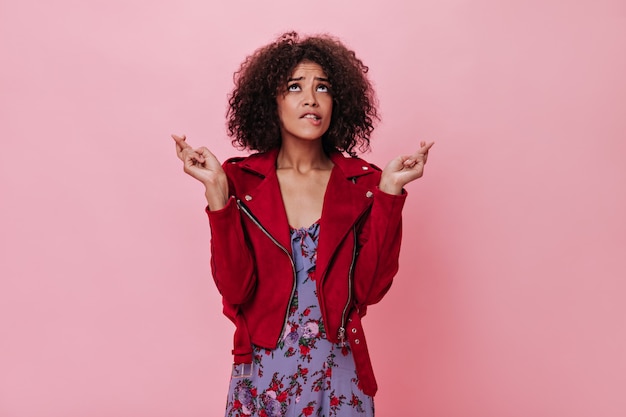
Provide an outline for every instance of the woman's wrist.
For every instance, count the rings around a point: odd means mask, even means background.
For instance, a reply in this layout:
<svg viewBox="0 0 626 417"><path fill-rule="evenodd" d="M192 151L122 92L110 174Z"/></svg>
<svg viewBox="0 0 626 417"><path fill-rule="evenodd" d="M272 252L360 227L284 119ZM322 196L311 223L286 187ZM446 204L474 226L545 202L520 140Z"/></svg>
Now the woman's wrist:
<svg viewBox="0 0 626 417"><path fill-rule="evenodd" d="M228 202L228 186L226 180L220 182L219 180L220 184L213 183L209 184L205 184L205 197L210 210L212 211L219 210L225 207Z"/></svg>
<svg viewBox="0 0 626 417"><path fill-rule="evenodd" d="M385 178L381 178L381 180L378 188L383 192L388 193L386 194L398 195L402 194L402 189L403 189L402 185L397 184L391 181L386 180Z"/></svg>
<svg viewBox="0 0 626 417"><path fill-rule="evenodd" d="M213 211L220 210L225 207L228 201L228 199L224 196L217 196L212 193L206 192L205 195L208 206L210 211Z"/></svg>

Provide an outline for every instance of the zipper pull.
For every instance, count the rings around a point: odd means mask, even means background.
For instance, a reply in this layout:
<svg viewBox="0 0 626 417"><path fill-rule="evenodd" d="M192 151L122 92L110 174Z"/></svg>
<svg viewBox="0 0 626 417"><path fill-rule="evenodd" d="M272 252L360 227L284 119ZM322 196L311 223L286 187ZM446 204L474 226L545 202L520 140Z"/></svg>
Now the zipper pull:
<svg viewBox="0 0 626 417"><path fill-rule="evenodd" d="M344 327L340 327L338 330L338 339L340 340L342 348L343 347L345 347L345 329Z"/></svg>

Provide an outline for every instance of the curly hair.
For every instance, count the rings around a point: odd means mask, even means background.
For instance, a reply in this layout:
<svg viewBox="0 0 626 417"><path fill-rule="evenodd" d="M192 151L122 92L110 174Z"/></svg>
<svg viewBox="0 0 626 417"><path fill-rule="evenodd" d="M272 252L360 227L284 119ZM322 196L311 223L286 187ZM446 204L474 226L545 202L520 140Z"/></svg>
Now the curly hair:
<svg viewBox="0 0 626 417"><path fill-rule="evenodd" d="M374 129L374 123L379 119L374 91L367 77L368 67L350 50L337 39L327 35L312 36L301 39L296 32L289 32L282 35L275 41L255 51L252 55L248 56L234 76L235 87L229 98L229 106L227 114L227 127L234 146L244 149L262 152L281 146L280 124L277 111L277 95L284 90L289 77L297 65L303 61L310 61L320 65L329 80L333 102L332 115L329 128L322 138L322 143L325 151L338 150L356 156L355 147L362 152L369 150L370 136Z"/></svg>

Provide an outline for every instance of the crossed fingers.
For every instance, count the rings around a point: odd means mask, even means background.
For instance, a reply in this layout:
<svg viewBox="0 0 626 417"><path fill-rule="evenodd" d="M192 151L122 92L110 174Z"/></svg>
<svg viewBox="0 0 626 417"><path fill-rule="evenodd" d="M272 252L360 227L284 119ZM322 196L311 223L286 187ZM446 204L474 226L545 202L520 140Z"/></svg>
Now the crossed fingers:
<svg viewBox="0 0 626 417"><path fill-rule="evenodd" d="M192 148L186 141L186 135L179 136L172 134L172 138L174 139L177 153L177 156L183 161L191 159L200 163L204 163L205 161L204 152L203 148L199 151Z"/></svg>
<svg viewBox="0 0 626 417"><path fill-rule="evenodd" d="M428 157L428 153L430 149L434 144L434 142L428 143L424 141L420 141L420 149L415 153L407 158L403 162L404 167L408 168L412 168L416 165L421 163L422 165L426 164Z"/></svg>

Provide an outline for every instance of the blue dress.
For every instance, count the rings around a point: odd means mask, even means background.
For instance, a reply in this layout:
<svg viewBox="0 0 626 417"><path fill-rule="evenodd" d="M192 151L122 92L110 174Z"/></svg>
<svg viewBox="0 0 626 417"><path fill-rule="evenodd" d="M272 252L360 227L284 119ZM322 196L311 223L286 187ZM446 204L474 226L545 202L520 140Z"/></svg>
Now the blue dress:
<svg viewBox="0 0 626 417"><path fill-rule="evenodd" d="M327 340L316 292L315 275L316 253L319 234L319 222L307 228L291 229L291 243L297 278L296 289L280 341L276 349L269 350L253 346L253 365L251 375L242 377L235 376L231 377L225 416L230 417L252 416L257 417L349 417L353 416L374 417L373 398L363 393L359 388L352 354L347 340L344 345L334 344Z"/></svg>

